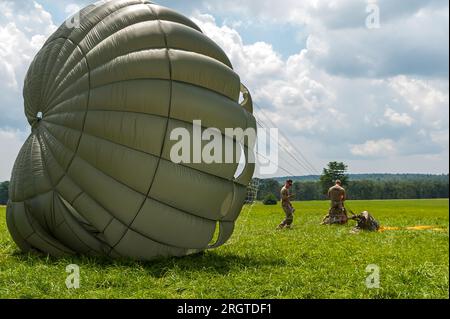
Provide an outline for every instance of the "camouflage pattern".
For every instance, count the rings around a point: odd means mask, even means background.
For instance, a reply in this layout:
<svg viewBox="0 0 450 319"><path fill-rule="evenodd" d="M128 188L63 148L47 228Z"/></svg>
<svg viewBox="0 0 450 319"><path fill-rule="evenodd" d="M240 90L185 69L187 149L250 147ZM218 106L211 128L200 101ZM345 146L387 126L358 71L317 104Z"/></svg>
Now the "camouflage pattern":
<svg viewBox="0 0 450 319"><path fill-rule="evenodd" d="M286 186L283 186L280 192L281 203L283 207L284 206L286 205L290 206L289 190L288 189Z"/></svg>
<svg viewBox="0 0 450 319"><path fill-rule="evenodd" d="M345 207L341 206L343 208L330 208L329 214L325 216L322 222L322 225L326 225L337 224L342 225L347 223L348 222L348 218L347 213L345 209Z"/></svg>
<svg viewBox="0 0 450 319"><path fill-rule="evenodd" d="M294 218L293 214L295 211L290 201L290 196L288 188L287 189L285 185L281 190L280 193L281 201L281 205L286 217L285 218L278 227L278 229L285 228L290 228L293 222Z"/></svg>
<svg viewBox="0 0 450 319"><path fill-rule="evenodd" d="M282 222L280 225L281 227L290 226L292 225L294 218L293 214L295 210L294 209L292 206L288 205L282 205L283 210L285 213L286 217Z"/></svg>
<svg viewBox="0 0 450 319"><path fill-rule="evenodd" d="M352 219L357 221L357 225L353 228L351 232L354 233L358 233L361 231L378 231L380 228L380 224L369 212L365 211L359 215L356 215L351 218Z"/></svg>
<svg viewBox="0 0 450 319"><path fill-rule="evenodd" d="M328 194L329 199L330 197L331 203L330 208L328 214L324 218L322 222L323 225L336 224L347 224L348 218L344 203L346 196L345 189L338 185L335 185L329 189Z"/></svg>

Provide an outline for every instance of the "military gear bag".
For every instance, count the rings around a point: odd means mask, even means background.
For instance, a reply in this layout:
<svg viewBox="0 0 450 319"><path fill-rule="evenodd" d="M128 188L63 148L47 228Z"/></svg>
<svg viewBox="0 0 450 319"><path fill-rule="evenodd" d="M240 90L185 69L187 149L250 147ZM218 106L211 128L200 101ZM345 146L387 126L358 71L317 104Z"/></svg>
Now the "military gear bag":
<svg viewBox="0 0 450 319"><path fill-rule="evenodd" d="M354 215L354 216L350 218L354 220L358 223L357 224L352 230L353 233L356 233L362 231L360 230L373 231L378 231L380 227L379 223L369 212L365 211L364 212L358 215Z"/></svg>

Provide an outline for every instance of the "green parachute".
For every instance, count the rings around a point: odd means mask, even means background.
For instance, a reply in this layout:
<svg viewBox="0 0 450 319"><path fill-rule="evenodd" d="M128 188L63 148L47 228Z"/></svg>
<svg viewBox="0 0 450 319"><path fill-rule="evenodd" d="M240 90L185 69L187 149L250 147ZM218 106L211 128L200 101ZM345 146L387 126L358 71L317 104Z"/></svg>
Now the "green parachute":
<svg viewBox="0 0 450 319"><path fill-rule="evenodd" d="M246 188L254 172L254 165L248 161L248 155L253 146L246 140L231 140L236 146L238 142L247 156L242 174L235 176L239 163L174 163L170 158L170 149L175 142L168 138L172 129L182 127L192 132L192 121L200 119L204 130L209 127L217 128L225 140L225 128L256 128L250 94L241 83L225 53L189 19L169 9L144 0L116 0L88 6L79 12L80 25L72 28L66 22L48 39L33 61L26 76L24 88L25 114L33 130L21 149L13 169L7 213L7 225L12 237L22 251L38 250L51 255L81 254L131 258L147 260L163 256L183 256L222 245L229 239L246 197ZM212 242L217 225L220 229L216 243ZM242 92L245 100L239 103Z"/></svg>

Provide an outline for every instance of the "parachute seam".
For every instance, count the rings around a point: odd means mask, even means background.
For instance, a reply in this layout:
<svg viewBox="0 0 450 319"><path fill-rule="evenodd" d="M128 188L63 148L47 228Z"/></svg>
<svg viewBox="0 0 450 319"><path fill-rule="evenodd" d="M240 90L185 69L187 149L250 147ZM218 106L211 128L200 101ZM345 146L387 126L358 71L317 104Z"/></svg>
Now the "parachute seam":
<svg viewBox="0 0 450 319"><path fill-rule="evenodd" d="M44 72L44 76L42 80L41 89L41 93L45 93L47 86L48 81L53 70L53 67L51 71L47 73ZM54 63L53 58L53 54L57 53L56 48L57 48L56 44L54 47L48 48L50 52L48 53L49 57L46 62L44 70L48 70L47 69L48 67L50 62ZM45 96L42 96L45 94L41 94L40 96L38 109L39 108L41 108L46 101L45 100ZM43 91L42 86L45 86Z"/></svg>
<svg viewBox="0 0 450 319"><path fill-rule="evenodd" d="M202 32L185 24L175 21L164 19L156 19L154 20L145 20L139 21L121 28L117 30L93 46L90 50L91 51L95 49L100 45L118 33L123 31L128 28L142 23L149 22L167 22L176 24L181 25L196 32L202 34L206 38L211 41L211 39ZM232 66L230 61L228 64L212 56L198 52L192 51L187 52L192 52L200 54L214 59L223 64L229 68L233 70ZM128 52L127 54L147 49L143 48L137 50ZM149 49L164 49L159 47L146 48ZM107 60L106 63L107 63L118 57L115 57L110 60ZM178 50L188 51L182 48L181 48ZM225 56L227 55L221 49Z"/></svg>
<svg viewBox="0 0 450 319"><path fill-rule="evenodd" d="M81 42L86 39L86 38L90 32L90 31L86 32L82 38L80 39L80 43L77 43L69 37L72 36L72 35L74 31L70 32L67 36L59 36L49 41L47 40L44 45L44 47L53 42L59 39L65 39L75 45L79 49L83 56L83 57L86 61L86 63L88 67L89 73L89 78L90 76L90 70L88 61L87 56L84 52L80 45ZM137 3L126 4L128 5L121 6L117 9L114 11L109 12L106 16L102 18L97 22L91 26L90 30L92 30L109 17L115 14L116 14L124 9L141 4L136 2ZM88 13L89 14L90 14L96 9L95 5ZM108 11L112 9L107 7ZM51 99L54 96L50 96ZM65 80L66 78L62 79ZM74 52L73 50L72 53ZM65 63L64 66L66 65ZM60 72L58 75L59 76ZM89 83L90 85L90 80Z"/></svg>
<svg viewBox="0 0 450 319"><path fill-rule="evenodd" d="M120 8L117 10L112 12L106 16L101 20L91 27L91 30L95 28L99 24L109 17L127 8L140 5L150 5L149 6L155 3L149 2L147 3L143 2L139 3L130 4ZM198 29L186 24L166 19L155 19L156 22L161 21L165 21L179 24L191 29L204 35L204 34L197 25L194 24ZM148 21L154 21L152 20L145 20L123 27L111 34L105 39L96 44L91 50L95 48L104 41L108 38L130 26L140 23ZM46 46L55 41L61 39L65 39L71 41L74 45L74 43L69 37L73 34L71 33L67 36L60 36L45 43L44 46ZM63 67L57 75L58 78L64 69L67 64L68 63L64 63ZM90 32L87 32L81 40L80 42L84 40ZM216 59L219 63L220 62L228 67L233 68L226 64L221 61ZM69 57L73 54L73 50L69 56ZM81 49L78 44L77 47ZM82 54L84 52L81 50ZM67 79L65 77L63 80ZM92 11L88 12L91 13ZM54 88L54 86L51 87ZM87 55L86 58L87 60Z"/></svg>
<svg viewBox="0 0 450 319"><path fill-rule="evenodd" d="M56 67L57 65L56 61L61 58L63 52L62 48L64 47L65 43L63 43L60 49L58 56L57 56L49 77L50 79L54 79L55 80L53 84L46 86L45 90L44 91L44 99L47 103L49 100L49 95L56 83L60 82L56 81L57 79L65 69L70 57L72 56L75 51L76 46L70 53L65 60L65 61L62 67L58 72ZM66 39L60 38L54 39L56 40L64 40ZM52 40L50 43L53 42Z"/></svg>
<svg viewBox="0 0 450 319"><path fill-rule="evenodd" d="M233 75L239 78L238 74L230 67L219 60L215 58L202 53L191 50L183 49L185 48L170 47L166 43L167 47L165 48L157 47L143 48L128 52L125 53L112 58L112 59L105 62L101 65L96 66L92 71L94 72L108 64L112 64L115 60L126 57L133 54L143 52L143 51L168 50L176 51L190 54L200 56L206 60L211 60L213 61L222 67L224 67ZM227 95L212 88L203 87L211 91L216 92L220 94L237 103L238 103L234 98ZM190 82L186 82L178 80L174 80L172 76L172 72L170 71L171 75L171 80L184 83L193 84ZM165 41L167 41L167 36L164 32ZM169 65L170 70L171 69L171 65ZM240 92L238 89L238 96ZM201 87L203 86L197 85Z"/></svg>
<svg viewBox="0 0 450 319"><path fill-rule="evenodd" d="M62 179L68 172L77 154L78 154L79 146L83 137L86 120L89 107L91 86L91 82L90 73L91 73L89 63L86 55L83 51L79 44L75 43L71 40L71 39L67 38L65 39L70 42L74 45L78 47L83 56L83 58L86 62L86 65L89 72L87 73L88 77L88 83L89 89L86 104L86 106L83 119L81 131L78 131L81 133L77 143L77 145L70 161L66 169L62 169L64 170L64 175L60 178L56 184L57 185ZM52 135L50 132L49 133Z"/></svg>
<svg viewBox="0 0 450 319"><path fill-rule="evenodd" d="M57 227L58 229L65 222L69 229L78 240L85 246L89 249L98 252L95 248L91 248L89 244L82 239L69 225L67 221L66 215L65 213L61 213L63 220ZM96 240L97 242L101 244L105 244L91 234L82 226L78 220L76 220L74 216L69 212L67 214L71 217L75 219L75 223L76 223L85 231L90 235L92 239ZM63 206L67 206L60 200ZM59 194L57 195L63 197L57 192L55 193Z"/></svg>
<svg viewBox="0 0 450 319"><path fill-rule="evenodd" d="M131 3L119 8L116 10L111 12L104 17L90 28L92 31L97 25L101 23L106 19L118 14L125 9L132 7L137 6L143 5L150 9L151 13L156 17L155 20L145 20L135 23L126 26L117 30L113 33L108 36L107 38L128 27L140 23L150 21L166 21L175 23L183 25L198 32L204 34L200 29L194 22L194 24L198 29L186 24L175 21L164 19L159 18L157 14L151 9L151 5L156 4L152 2L143 2L137 3ZM90 32L87 32L80 42L84 40ZM105 39L98 43L93 47L89 50L93 49L98 45L104 41ZM52 40L44 44L46 45L61 37L59 37ZM69 36L73 34L71 33ZM91 13L92 11L88 12Z"/></svg>
<svg viewBox="0 0 450 319"><path fill-rule="evenodd" d="M89 101L90 91L89 89L88 99L85 114L83 121L83 125L82 131L74 130L80 133L80 135L76 149L72 152L73 154L71 160L67 166L67 168L63 167L56 158L51 150L50 151L51 154L63 171L64 173L58 180L53 187L52 190L57 192L56 188L58 184L62 181L62 179L66 176L76 185L81 189L78 185L68 174L68 172L75 158L77 157L82 158L78 154L79 146L81 142L82 137L84 133L84 127L87 115L89 105ZM117 219L111 212L85 192L81 190L81 192L77 195L77 199L83 194L85 194L95 202L107 212L111 219ZM64 144L51 134L45 126L42 127L63 146L66 147ZM86 62L89 70L89 66L86 58ZM89 73L89 84L90 82L90 71ZM33 198L40 195L36 195L31 198ZM69 38L68 40L73 43ZM74 204L75 200L72 201ZM108 223L110 224L112 220Z"/></svg>
<svg viewBox="0 0 450 319"><path fill-rule="evenodd" d="M55 186L48 172L48 165L45 159L45 156L43 156L43 145L46 145L45 144L42 139L42 137L39 133L39 129L38 129L36 134L35 134L39 145L40 153L40 157L42 161L43 168L46 169L44 173L49 182L51 186L51 190L48 192L54 192ZM51 219L54 220L54 218L53 195L52 197L51 214ZM46 214L44 214L44 218L46 229L50 229Z"/></svg>
<svg viewBox="0 0 450 319"><path fill-rule="evenodd" d="M107 225L108 226L115 220L116 220L127 229L126 229L122 238L124 237L126 233L130 230L151 241L157 244L171 248L178 249L187 249L185 248L176 246L156 240L146 235L141 233L137 230L132 227L126 227L127 224L123 222L115 216L100 203L86 192L82 192L80 196L84 194L87 196L104 210L106 211L111 218ZM192 216L197 218L215 222L215 220L211 220L203 217L194 215L172 206L152 198L148 198L150 199L174 209ZM34 232L25 238L27 239L34 234L38 235L41 239L46 241L47 243L60 250L62 250L50 243L41 236L37 231L32 228ZM113 246L106 243L110 248L110 252L106 254L108 254L120 243L121 239ZM124 184L112 177L103 172L101 173L111 178L115 181L128 187L128 186ZM50 192L51 190L31 197L34 198L40 195ZM22 202L16 202L10 201L13 203L22 203L29 199L27 199ZM29 245L35 247L30 242ZM29 224L32 225L29 220L28 221ZM71 177L67 174L68 178ZM29 218L27 214L27 219Z"/></svg>
<svg viewBox="0 0 450 319"><path fill-rule="evenodd" d="M67 173L74 160L77 156L82 137L83 137L85 124L89 106L89 101L91 93L91 72L86 54L83 51L79 44L73 41L67 37L59 37L52 40L45 44L46 45L51 42L58 39L65 39L70 42L78 48L83 56L83 58L86 62L86 65L88 69L88 80L89 88L84 119L83 117L82 129L76 148L68 165L66 169L63 169L64 173L58 181L56 185L66 176L71 177ZM46 238L42 237L36 230L32 228L34 232L28 236L27 235L27 239L31 237L34 233L38 236L49 245L60 251L65 252L62 249L54 245L46 240ZM166 246L175 248L179 248L177 247L160 243L136 231L140 235L156 243ZM103 208L110 215L112 219L117 219L120 223L121 221L114 217L111 212L100 205L95 199L91 198L91 199ZM117 244L112 247L109 253L119 244L121 240L130 229L130 227L128 227L124 234ZM29 220L29 217L25 208L25 214L29 224L32 225ZM90 29L93 29L97 25L103 21L106 17L97 23ZM124 8L130 6L126 6L119 8L116 12ZM169 123L170 115L167 119L167 126L168 128L168 121ZM170 114L170 108L171 102L169 105L169 116ZM39 196L38 194L34 196L30 198L33 198ZM73 252L71 249L67 249L69 252ZM52 191L51 189L45 193ZM84 191L80 195L83 193L87 195ZM112 14L111 12L107 17ZM151 2L146 4L152 4ZM170 56L169 58L169 64L170 62ZM56 186L52 188L54 190ZM167 133L167 128L166 129L166 135ZM170 97L173 95L171 93ZM50 136L52 134L49 132ZM35 246L31 244L30 246ZM146 200L145 198L144 204ZM64 245L62 245L65 249ZM59 97L60 95L56 96ZM162 156L162 149L161 154ZM164 32L163 33L165 36ZM167 40L166 43L167 45ZM156 171L155 174L156 176Z"/></svg>
<svg viewBox="0 0 450 319"><path fill-rule="evenodd" d="M90 166L100 171L104 175L110 178L128 189L146 197L144 201L144 205L147 198L154 201L185 214L208 221L218 222L216 219L212 219L197 215L179 208L166 203L162 201L145 194L132 188L128 185L114 177L108 174L91 163L89 161L78 155L75 156L87 163ZM83 191L77 196L77 200L83 193L93 200L106 211L107 211L112 218L118 220L122 225L127 225L119 219L96 200L91 197L88 193ZM137 216L136 216L131 223L129 227L134 231L140 234L137 230L132 227L131 226ZM209 174L198 170L193 168L187 167L188 169L192 169L206 175L210 175ZM59 143L64 146L57 138L52 135L55 140ZM222 217L220 221L224 221L224 220L228 214ZM55 159L56 159L51 150L49 151ZM243 185L235 183L241 187L245 187ZM163 158L160 159L169 162L171 162L167 160ZM73 205L76 200L73 200L71 204ZM227 179L221 178L225 181L229 182ZM68 175L66 176L72 180L72 178ZM106 231L106 226L102 232ZM110 220L109 225L113 220ZM89 135L88 132L84 134ZM79 185L73 181L77 186ZM149 154L147 154L153 156L155 155ZM235 196L234 192L232 196ZM48 132L50 135L52 133ZM233 186L233 188L237 186ZM57 161L60 166L59 162Z"/></svg>
<svg viewBox="0 0 450 319"><path fill-rule="evenodd" d="M83 193L83 191L80 191L74 198L70 203L72 206L73 204Z"/></svg>
<svg viewBox="0 0 450 319"><path fill-rule="evenodd" d="M57 186L62 180L66 175L69 179L71 179L69 175L67 173L68 169L67 168L67 172L63 164L62 165L51 149L52 148L49 148L50 154L54 158L56 162L63 172L62 176L60 177L59 178L55 184L55 190ZM52 134L48 129L48 128L43 125L42 128L59 143L69 152L74 153L72 150L67 147L67 146L54 136ZM77 133L81 133L80 131L69 128L68 129L76 131ZM47 140L47 137L43 136L44 140ZM55 126L60 126L56 124L55 124Z"/></svg>
<svg viewBox="0 0 450 319"><path fill-rule="evenodd" d="M153 77L144 77L146 78L131 79L121 80L109 82L98 86L92 87L91 90L94 90L106 87L111 85L135 81L146 81L150 80L161 81L171 81L168 79ZM227 96L220 92L212 89L192 83L173 79L172 82L175 83L192 86L218 95L221 97L225 98L230 101L239 105L236 101ZM54 105L51 105L52 108L77 97L79 95L74 95ZM60 93L56 98L60 97L63 92L71 87L69 86ZM248 112L244 109L241 110ZM77 80L78 82L81 78ZM52 114L54 113L49 113Z"/></svg>
<svg viewBox="0 0 450 319"><path fill-rule="evenodd" d="M51 242L47 240L46 236L41 235L39 231L33 227L33 223L31 222L30 217L27 211L27 209L25 203L24 204L24 211L27 221L32 229L33 229L33 233L28 236L27 236L26 240L30 245L32 247L36 247L34 248L38 249L36 246L29 242L28 241L28 240L31 236L35 234L43 241L47 244L53 247L57 250L65 254L73 254L74 252L73 250L69 248L62 244L59 244L63 247L59 247L55 245Z"/></svg>
<svg viewBox="0 0 450 319"><path fill-rule="evenodd" d="M62 165L54 154L50 147L49 146L49 150L50 154L54 159L57 164L61 169L64 173L62 176L55 185L53 191L58 194L62 197L62 196L57 189L57 187L64 177L66 177L72 181L77 187L81 189L77 183L64 171L64 169ZM42 126L48 133L51 136L59 143L65 147L66 147L64 144L51 134L51 132L44 126ZM85 193L81 190L70 204L73 206L73 204L81 195ZM111 218L113 218L112 214L102 206L103 209L108 212ZM80 214L83 218L87 219L87 218L80 213ZM45 140L47 139L44 135L43 138ZM95 226L91 225L92 227L96 228ZM99 231L98 228L97 231ZM40 195L35 195L38 196Z"/></svg>
<svg viewBox="0 0 450 319"><path fill-rule="evenodd" d="M102 112L121 113L132 114L145 115L150 117L154 117L162 119L166 119L166 117L161 115L155 114L136 111L121 110L113 109L89 109L90 112ZM80 132L76 129L59 124L47 119L51 116L63 114L81 113L85 111L81 110L72 110L72 111L53 113L48 116L44 121L52 124ZM178 121L187 124L192 124L191 122L179 118L171 117L170 120ZM240 144L246 148L250 148L246 145L241 142L245 139L243 138L238 141L234 135L233 141ZM227 137L229 138L232 136L227 135L219 129L221 132L223 137ZM208 129L209 127L203 125L199 126L204 129ZM86 133L84 134L95 136L91 134ZM116 144L121 145L120 142Z"/></svg>
<svg viewBox="0 0 450 319"><path fill-rule="evenodd" d="M71 75L71 73L84 59L88 65L87 55L85 55L80 46L72 41L71 39L62 37L60 39L64 39L72 44L76 48L78 49L80 54L82 55L82 59L81 59L76 63L72 66L72 71L70 71L61 79L59 79L60 74L59 73L55 79L56 87L54 84L51 88L52 93L48 93L49 95L47 98L48 101L56 100L66 91L71 88L75 85L86 75L90 73L90 69L88 67L88 72L82 74L77 78L72 81L74 82L61 90L61 87ZM60 73L63 71L67 64L67 61L63 66L63 68ZM49 109L54 105L51 105L47 107ZM69 57L74 56L71 54ZM56 97L55 94L59 94ZM76 97L75 95L71 98ZM75 52L75 50L71 52Z"/></svg>
<svg viewBox="0 0 450 319"><path fill-rule="evenodd" d="M69 230L74 236L84 247L90 249L88 250L92 250L92 248L87 244L89 243L84 242L75 232L69 225L66 220L64 216L63 217L63 221L60 223L55 228L55 232L59 229L60 229L63 224L65 224L69 227L67 227ZM63 240L59 239L60 242L63 242ZM81 224L80 227L82 227ZM55 239L57 239L56 237ZM69 246L68 248L70 248Z"/></svg>
<svg viewBox="0 0 450 319"><path fill-rule="evenodd" d="M158 156L154 154L141 150L132 147L116 142L110 140L106 138L97 136L89 133L84 132L85 135L103 140L134 151L139 152L143 154L149 155L155 158L158 158ZM190 169L203 174L207 175L211 177L220 179L226 182L232 182L232 180L200 170L193 167L188 166L182 163L176 165L178 165L188 169ZM67 129L75 131L80 133L80 131L57 124L53 123L53 125L63 127ZM55 137L49 132L47 128L45 129L62 145L67 148L59 139ZM83 157L76 155L81 159L89 163L91 163ZM169 163L173 163L171 161L161 157L161 159ZM239 183L235 182L234 183L240 186L247 186ZM135 190L129 186L127 185L130 189ZM145 195L144 193L141 194ZM148 197L151 199L153 198Z"/></svg>
<svg viewBox="0 0 450 319"><path fill-rule="evenodd" d="M73 34L71 33L67 36L60 35L53 39L48 39L44 44L44 46L46 46L55 41L59 39L64 39L68 40L68 37ZM60 70L56 76L55 80L58 80L59 77L64 70L66 65L67 65L68 58L72 55L75 50L73 50L66 60L63 66ZM86 10L86 12L82 12L87 15L91 13L96 7L95 5L91 5L89 6L88 6L80 12ZM54 84L51 88L52 89L54 88ZM55 83L59 82L60 81L55 81ZM89 11L88 9L89 7Z"/></svg>
<svg viewBox="0 0 450 319"><path fill-rule="evenodd" d="M86 107L84 113L82 128L80 132L80 136L78 139L77 145L71 159L66 168L60 165L64 173L57 181L55 184L51 183L52 187L51 191L56 191L56 187L62 180L65 176L69 176L68 172L74 160L78 153L80 143L84 133L84 129L86 121L89 106L90 92L91 81L90 80L90 70L89 63L85 54L79 44L75 43L69 38L64 38L78 48L83 56L84 61L85 60L87 68L89 72L87 73L88 77L88 82L89 90L86 103ZM49 131L45 128L49 134L53 136ZM30 198L33 198L40 195L36 195ZM56 158L50 150L55 160ZM111 215L112 215L109 211L105 209ZM65 146L62 142L61 144ZM62 39L61 38L56 39Z"/></svg>
<svg viewBox="0 0 450 319"><path fill-rule="evenodd" d="M176 246L159 241L152 238L146 235L141 233L137 230L132 227L130 227L123 233L125 233L129 230L130 230L151 241L157 244L171 248L180 249L187 249L185 248ZM100 203L85 192L82 193L87 196L104 210L110 215L111 219L108 223L108 227L112 221L116 220L122 225L126 228L126 223L117 218L108 210ZM37 232L37 231L33 229L33 233L28 236L27 237L27 238L36 233L38 235L42 238ZM104 244L107 244L112 249L113 249L118 245L120 241L119 239L119 242L114 245L114 247L113 247L107 243ZM198 216L192 215L195 217L207 220L209 219ZM168 206L172 208L175 208L161 202L158 203L160 203ZM22 202L11 202L14 203L24 203ZM30 225L31 225L30 221L28 221ZM184 211L179 210L182 212ZM47 193L51 191L46 192ZM28 215L27 218L28 220Z"/></svg>
<svg viewBox="0 0 450 319"><path fill-rule="evenodd" d="M66 175L69 178L68 172L72 164L76 157L83 159L78 154L80 144L84 134L84 130L89 107L91 92L91 72L88 60L86 55L83 51L79 44L75 44L72 40L67 38L68 42L69 41L77 47L78 47L82 54L87 66L88 70L88 80L89 88L88 95L85 112L83 120L81 133L79 138L77 144L76 148L68 165L66 169L63 169L64 173L62 177L60 178L58 184ZM162 29L165 40L170 69L171 91L169 105L169 114L167 118L165 134L163 142L161 149L160 156L158 160L158 166L155 172L155 175L151 183L150 190L149 188L148 194L150 193L153 183L155 180L156 176L161 160L166 160L161 158L164 148L164 144L168 131L168 127L169 123L172 118L170 117L172 102L172 75L171 62L170 58L169 49L167 45L167 36ZM159 243L159 242L144 235L136 231L140 235L148 239L157 243L171 247L178 248L164 243ZM135 231L129 226L125 233L116 245L112 248L110 252L120 243L120 241L125 235L127 231L131 230ZM123 224L118 218L112 217L110 223L115 219L116 219ZM78 197L84 194L89 195L84 192L82 192L77 195ZM222 62L207 55L201 54L211 58L219 62ZM205 174L220 178L220 177L213 175L200 171ZM108 15L97 23L93 28L98 24L104 20ZM200 218L207 219L207 218L194 215L193 216ZM106 212L112 215L109 210L105 209ZM125 8L125 6L120 8L116 11L118 11ZM141 208L138 212L135 218L139 215L142 205ZM91 198L94 201L101 206L95 199ZM158 19L159 24L161 25L161 19ZM186 25L186 26L191 28L197 31L196 29ZM170 207L171 206L164 203L161 203ZM174 208L176 209L182 212L179 208ZM190 170L194 168L188 167ZM59 37L58 40L64 37ZM143 3L146 4L152 4L150 3ZM70 87L69 85L65 90ZM146 198L143 204L145 204ZM56 245L55 248L59 248ZM149 6L149 7L151 11L151 7ZM191 85L191 83L186 83ZM103 172L103 174L108 175ZM120 183L117 179L116 181ZM53 70L50 72L53 73ZM51 133L49 134L54 136ZM88 164L90 163L86 161ZM115 180L114 178L110 176L112 178ZM152 199L156 201L158 200ZM59 139L54 138L57 140ZM171 20L166 20L169 21ZM96 166L91 166L94 167Z"/></svg>
<svg viewBox="0 0 450 319"><path fill-rule="evenodd" d="M33 134L29 135L24 144L23 148L21 148L25 151L20 151L17 159L15 163L14 164L11 181L12 181L11 189L14 188L14 190L9 192L11 193L10 194L17 198L17 192L21 195L18 197L22 199L26 197L23 189L18 187L18 183L15 182L16 179L23 179L22 174L23 176L22 171L25 170L24 167L25 160L28 156L31 151L31 148L32 140ZM21 172L18 175L17 172Z"/></svg>
<svg viewBox="0 0 450 319"><path fill-rule="evenodd" d="M7 205L6 218L6 223L9 230L14 241L15 241L17 237L21 244L17 243L20 249L22 246L26 246L24 247L24 251L28 251L32 246L30 244L26 239L21 232L18 231L14 214L11 212L12 208L12 203L10 200Z"/></svg>
<svg viewBox="0 0 450 319"><path fill-rule="evenodd" d="M170 84L169 82L170 90L169 101L165 132L163 137L162 142L160 153L153 177L149 187L147 193L134 217L131 221L129 225L127 225L127 229L116 244L113 246L108 254L109 255L115 247L119 244L129 231L132 225L142 210L149 196L160 167L161 159L164 150L164 146L167 134L170 118L172 102L173 85L172 80L172 65L170 57L168 44L167 40L167 36L162 26L158 16L156 12L154 12L150 4L146 6L149 10L151 15L155 17L158 23L160 30L163 35L166 48L166 54L168 61L169 66Z"/></svg>
<svg viewBox="0 0 450 319"><path fill-rule="evenodd" d="M103 235L106 230L112 223L115 219L113 216L111 219L104 228L101 232Z"/></svg>

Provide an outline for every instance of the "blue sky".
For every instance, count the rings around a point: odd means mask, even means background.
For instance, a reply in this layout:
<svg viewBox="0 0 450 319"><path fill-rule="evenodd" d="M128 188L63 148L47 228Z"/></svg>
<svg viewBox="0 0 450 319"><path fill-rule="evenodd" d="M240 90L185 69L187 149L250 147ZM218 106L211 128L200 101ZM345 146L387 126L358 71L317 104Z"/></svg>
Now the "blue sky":
<svg viewBox="0 0 450 319"><path fill-rule="evenodd" d="M256 112L261 121L275 123L319 170L330 160L345 160L353 173L389 172L448 173L449 59L449 31L448 0L329 0L279 0L275 2L266 0L229 1L209 0L160 0L158 4L170 7L193 19L205 32L225 50L244 83L248 85L256 102L265 112ZM0 162L0 180L9 178L13 162L22 143L29 132L23 113L22 86L28 65L45 40L67 16L91 1L63 0L0 0L0 144L2 151ZM375 5L379 12L380 28L367 28L368 5ZM282 155L281 165L296 174L311 174Z"/></svg>
<svg viewBox="0 0 450 319"><path fill-rule="evenodd" d="M296 53L305 48L306 39L299 37L300 32L297 27L292 27L291 23L269 23L262 19L250 19L246 17L227 12L221 11L214 14L214 10L209 9L208 1L196 0L183 1L181 0L164 0L155 2L164 6L169 7L187 16L191 16L196 13L207 12L213 14L218 24L226 24L233 25L239 32L246 43L252 43L262 41L272 44L277 51L286 58L291 55ZM69 1L47 0L37 1L42 4L52 15L54 22L58 25L65 21L68 15L65 11L67 7L71 3L76 3L80 8L93 2L91 1ZM282 38L279 34L283 34Z"/></svg>

